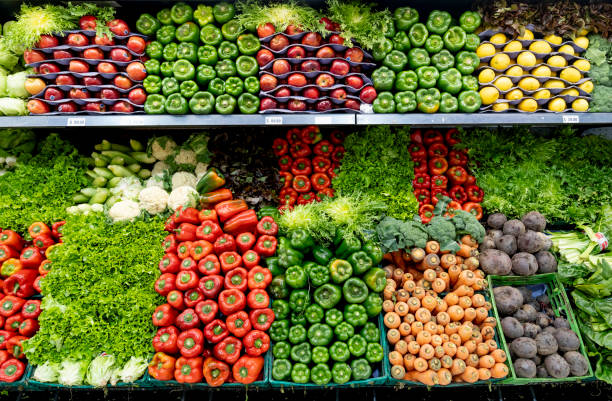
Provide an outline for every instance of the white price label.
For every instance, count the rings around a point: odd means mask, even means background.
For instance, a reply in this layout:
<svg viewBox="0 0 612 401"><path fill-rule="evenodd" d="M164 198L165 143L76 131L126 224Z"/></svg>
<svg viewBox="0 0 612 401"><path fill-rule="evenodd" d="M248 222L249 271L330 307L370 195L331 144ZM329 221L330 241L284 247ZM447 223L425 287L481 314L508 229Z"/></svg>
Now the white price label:
<svg viewBox="0 0 612 401"><path fill-rule="evenodd" d="M277 116L265 117L265 124L268 125L282 125L283 123L283 117Z"/></svg>
<svg viewBox="0 0 612 401"><path fill-rule="evenodd" d="M315 125L329 125L333 123L333 120L331 116L316 116L314 120Z"/></svg>
<svg viewBox="0 0 612 401"><path fill-rule="evenodd" d="M134 126L143 126L145 123L145 121L143 117L130 117L128 120L128 124Z"/></svg>
<svg viewBox="0 0 612 401"><path fill-rule="evenodd" d="M562 118L563 123L566 124L578 124L580 121L580 119L578 115L563 115Z"/></svg>
<svg viewBox="0 0 612 401"><path fill-rule="evenodd" d="M67 119L67 123L66 126L69 127L82 127L86 126L86 118L82 117L71 117Z"/></svg>

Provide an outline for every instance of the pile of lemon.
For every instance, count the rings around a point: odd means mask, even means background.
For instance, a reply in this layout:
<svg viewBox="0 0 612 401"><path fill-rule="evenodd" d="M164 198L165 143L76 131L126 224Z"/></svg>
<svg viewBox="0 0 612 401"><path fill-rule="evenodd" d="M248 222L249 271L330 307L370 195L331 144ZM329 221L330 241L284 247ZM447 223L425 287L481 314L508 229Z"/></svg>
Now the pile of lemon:
<svg viewBox="0 0 612 401"><path fill-rule="evenodd" d="M514 107L522 111L533 112L543 108L556 112L563 112L569 108L577 112L587 111L590 105L584 95L592 93L593 85L592 80L585 80L585 75L590 69L590 61L578 57L575 47L568 43L562 45L563 40L560 36L552 35L546 36L542 39L535 39L532 31L526 29L524 34L509 41L505 33L497 33L477 48L476 52L481 59L481 70L478 77L483 107L491 105L492 111L504 111ZM589 42L585 32L581 32L581 36L576 38L573 43L583 49L588 48ZM566 99L571 101L569 107Z"/></svg>

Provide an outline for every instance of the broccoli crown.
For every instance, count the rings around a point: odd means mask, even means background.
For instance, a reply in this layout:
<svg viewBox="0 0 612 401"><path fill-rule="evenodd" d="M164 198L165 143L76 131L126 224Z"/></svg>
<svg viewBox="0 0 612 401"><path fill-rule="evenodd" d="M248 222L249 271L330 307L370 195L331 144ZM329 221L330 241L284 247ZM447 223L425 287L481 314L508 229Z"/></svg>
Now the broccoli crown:
<svg viewBox="0 0 612 401"><path fill-rule="evenodd" d="M447 218L440 216L435 216L430 221L426 228L430 238L440 243L441 250L458 250L458 245L455 240L456 236L456 232L454 224Z"/></svg>
<svg viewBox="0 0 612 401"><path fill-rule="evenodd" d="M456 210L455 215L451 218L451 222L454 224L456 233L456 238L458 242L463 235L469 235L475 240L479 243L482 243L485 235L485 229L471 213L461 210Z"/></svg>
<svg viewBox="0 0 612 401"><path fill-rule="evenodd" d="M379 224L376 229L379 241L382 245L385 252L391 252L414 247L425 247L428 237L426 229L420 222L410 221L403 221L390 217L385 217Z"/></svg>

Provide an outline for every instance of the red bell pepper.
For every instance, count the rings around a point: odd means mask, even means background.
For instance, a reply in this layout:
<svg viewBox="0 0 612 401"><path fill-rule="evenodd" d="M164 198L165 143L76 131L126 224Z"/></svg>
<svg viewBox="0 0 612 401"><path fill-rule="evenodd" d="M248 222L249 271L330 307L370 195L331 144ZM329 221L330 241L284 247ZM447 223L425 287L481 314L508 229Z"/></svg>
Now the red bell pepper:
<svg viewBox="0 0 612 401"><path fill-rule="evenodd" d="M315 173L325 173L330 168L332 164L330 159L325 157L319 156L315 156L312 161L313 169Z"/></svg>
<svg viewBox="0 0 612 401"><path fill-rule="evenodd" d="M206 240L200 240L193 242L192 246L190 250L190 255L196 262L204 258L213 252L213 247L212 243Z"/></svg>
<svg viewBox="0 0 612 401"><path fill-rule="evenodd" d="M180 266L181 262L177 255L173 253L166 253L163 257L159 264L159 270L163 273L176 273L180 270Z"/></svg>
<svg viewBox="0 0 612 401"><path fill-rule="evenodd" d="M204 344L204 336L201 330L195 328L191 328L179 334L177 341L177 345L180 353L183 357L190 358L196 357L202 353ZM193 312L193 317L197 319L197 316Z"/></svg>
<svg viewBox="0 0 612 401"><path fill-rule="evenodd" d="M175 323L177 312L172 306L166 303L161 305L156 308L153 314L153 325L159 327L171 326Z"/></svg>
<svg viewBox="0 0 612 401"><path fill-rule="evenodd" d="M259 263L261 259L259 255L254 251L253 250L249 250L242 255L242 262L245 268L250 269L256 267Z"/></svg>
<svg viewBox="0 0 612 401"><path fill-rule="evenodd" d="M55 244L55 240L52 238L50 234L44 234L39 236L38 236L33 239L33 245L40 250L45 250L49 247Z"/></svg>
<svg viewBox="0 0 612 401"><path fill-rule="evenodd" d="M304 193L300 194L297 200L297 205L305 205L311 203L312 203L316 200L315 193L313 192L307 192L309 193Z"/></svg>
<svg viewBox="0 0 612 401"><path fill-rule="evenodd" d="M446 157L448 154L448 150L447 146L442 143L435 143L431 145L430 145L428 149L428 157L432 158L439 157Z"/></svg>
<svg viewBox="0 0 612 401"><path fill-rule="evenodd" d="M180 266L180 271L191 271L196 272L197 270L197 263L192 257L188 257L184 259L183 259Z"/></svg>
<svg viewBox="0 0 612 401"><path fill-rule="evenodd" d="M12 337L17 334L15 334L15 332L4 330L0 330L0 349L6 350L7 346L7 341ZM249 325L250 327L250 322Z"/></svg>
<svg viewBox="0 0 612 401"><path fill-rule="evenodd" d="M316 200L320 202L326 198L333 198L334 196L334 190L331 188L325 188L317 193L315 197Z"/></svg>
<svg viewBox="0 0 612 401"><path fill-rule="evenodd" d="M277 235L278 231L278 225L275 221L273 217L269 216L264 216L259 222L256 228L259 235L266 235L273 236Z"/></svg>
<svg viewBox="0 0 612 401"><path fill-rule="evenodd" d="M166 253L172 253L176 252L178 243L174 234L167 235L163 242L162 245L163 248Z"/></svg>
<svg viewBox="0 0 612 401"><path fill-rule="evenodd" d="M265 290L261 289L255 289L250 291L247 297L247 305L252 309L260 309L267 308L270 303L270 299L268 294Z"/></svg>
<svg viewBox="0 0 612 401"><path fill-rule="evenodd" d="M39 275L45 276L50 272L52 267L52 263L51 260L47 259L45 261L44 259L40 265L39 264L38 271Z"/></svg>
<svg viewBox="0 0 612 401"><path fill-rule="evenodd" d="M252 248L255 243L256 238L254 234L249 232L246 232L239 234L236 238L237 247L241 254L243 254L247 251Z"/></svg>
<svg viewBox="0 0 612 401"><path fill-rule="evenodd" d="M203 368L203 372L204 378L209 386L214 387L218 387L225 383L229 379L230 370L229 366L225 363L217 360L211 357L207 357L204 361Z"/></svg>
<svg viewBox="0 0 612 401"><path fill-rule="evenodd" d="M26 337L30 338L31 337L37 332L39 328L39 324L37 320L33 319L24 319L19 327L19 334Z"/></svg>
<svg viewBox="0 0 612 401"><path fill-rule="evenodd" d="M468 159L467 156L464 151L458 150L451 150L449 154L449 165L452 166L463 166L463 167L467 166Z"/></svg>
<svg viewBox="0 0 612 401"><path fill-rule="evenodd" d="M190 256L190 252L193 242L191 241L180 242L177 248L177 255L180 259L184 259Z"/></svg>
<svg viewBox="0 0 612 401"><path fill-rule="evenodd" d="M289 146L288 142L284 139L280 138L276 138L273 142L273 151L276 157L281 156L282 156L288 153L289 147Z"/></svg>
<svg viewBox="0 0 612 401"><path fill-rule="evenodd" d="M410 153L413 160L424 159L426 159L427 155L426 149L425 148L423 144L417 143L411 143L409 149L409 153Z"/></svg>
<svg viewBox="0 0 612 401"><path fill-rule="evenodd" d="M219 275L207 275L209 276L202 277L199 282L198 287L204 296L208 299L215 299L219 293L223 288L223 284L224 278Z"/></svg>
<svg viewBox="0 0 612 401"><path fill-rule="evenodd" d="M205 220L196 230L196 238L199 240L204 240L209 242L214 243L217 238L223 234L221 227L215 222L211 220Z"/></svg>
<svg viewBox="0 0 612 401"><path fill-rule="evenodd" d="M39 300L29 300L24 303L24 304L21 310L21 313L24 318L29 319L35 319L40 315L41 311L40 307L41 301Z"/></svg>
<svg viewBox="0 0 612 401"><path fill-rule="evenodd" d="M37 277L33 285L33 286L37 293L42 293L41 283L44 276L40 275L42 276Z"/></svg>
<svg viewBox="0 0 612 401"><path fill-rule="evenodd" d="M2 298L2 302L0 306L0 315L5 317L9 317L19 312L22 308L25 303L25 300L12 295L8 295Z"/></svg>
<svg viewBox="0 0 612 401"><path fill-rule="evenodd" d="M188 223L181 223L176 231L176 237L177 241L196 241L196 231L198 226L194 224Z"/></svg>
<svg viewBox="0 0 612 401"><path fill-rule="evenodd" d="M52 236L57 239L61 238L63 234L63 226L67 223L64 221L59 221L52 224Z"/></svg>
<svg viewBox="0 0 612 401"><path fill-rule="evenodd" d="M456 210L462 210L462 206L459 202L455 201L451 201L447 206L447 211L452 212Z"/></svg>
<svg viewBox="0 0 612 401"><path fill-rule="evenodd" d="M320 142L314 147L314 154L318 156L329 157L331 156L334 151L335 147L330 141L324 140Z"/></svg>
<svg viewBox="0 0 612 401"><path fill-rule="evenodd" d="M18 331L21 324L24 320L21 314L19 313L18 313L7 318L4 324L4 329L8 331L16 332Z"/></svg>
<svg viewBox="0 0 612 401"><path fill-rule="evenodd" d="M199 212L198 217L200 221L200 222L211 221L215 223L218 223L218 217L215 210L213 209L204 209Z"/></svg>
<svg viewBox="0 0 612 401"><path fill-rule="evenodd" d="M312 175L311 180L312 186L315 191L320 191L323 189L331 186L331 181L329 177L324 173L317 173Z"/></svg>
<svg viewBox="0 0 612 401"><path fill-rule="evenodd" d="M458 166L454 166L449 169L448 170L446 174L449 179L450 182L454 185L461 185L465 183L467 179L467 175L468 175L464 167Z"/></svg>
<svg viewBox="0 0 612 401"><path fill-rule="evenodd" d="M270 339L268 335L264 332L260 330L253 330L246 335L243 340L244 345L246 354L250 356L259 356L267 352L270 346Z"/></svg>
<svg viewBox="0 0 612 401"><path fill-rule="evenodd" d="M451 128L446 132L445 137L446 144L450 147L451 147L459 143L460 143L459 132L456 128Z"/></svg>
<svg viewBox="0 0 612 401"><path fill-rule="evenodd" d="M19 258L19 252L18 252L12 248L6 245L0 245L0 263L1 263L11 258Z"/></svg>
<svg viewBox="0 0 612 401"><path fill-rule="evenodd" d="M246 305L246 298L243 292L236 289L228 289L220 292L219 295L219 308L222 313L227 316L240 310L245 309Z"/></svg>
<svg viewBox="0 0 612 401"><path fill-rule="evenodd" d="M194 309L188 308L181 313L177 316L176 322L176 326L182 331L186 331L191 329L196 328L200 325L200 320Z"/></svg>
<svg viewBox="0 0 612 401"><path fill-rule="evenodd" d="M200 223L199 215L199 211L197 209L189 207L184 209L181 205L174 213L174 217L176 224L188 223L191 224L196 225Z"/></svg>
<svg viewBox="0 0 612 401"><path fill-rule="evenodd" d="M431 195L429 190L425 189L419 189L414 191L415 196L420 205L424 204L428 204L431 203Z"/></svg>
<svg viewBox="0 0 612 401"><path fill-rule="evenodd" d="M236 215L226 222L224 226L224 230L225 232L233 235L237 235L244 232L255 232L258 221L256 212L252 209L248 209Z"/></svg>
<svg viewBox="0 0 612 401"><path fill-rule="evenodd" d="M190 289L198 287L198 275L194 271L188 270L183 270L177 274L175 284L176 282L176 289L182 291L186 291Z"/></svg>
<svg viewBox="0 0 612 401"><path fill-rule="evenodd" d="M282 205L293 206L297 202L298 194L293 188L285 188L280 191L279 198L279 203Z"/></svg>
<svg viewBox="0 0 612 401"><path fill-rule="evenodd" d="M465 185L469 186L470 185L476 185L476 178L472 175L468 175L466 180Z"/></svg>
<svg viewBox="0 0 612 401"><path fill-rule="evenodd" d="M432 177L431 178L431 188L433 189L437 188L442 189L446 189L448 184L448 180L446 176L440 175L436 175Z"/></svg>
<svg viewBox="0 0 612 401"><path fill-rule="evenodd" d="M176 275L171 273L163 273L157 280L155 283L155 291L159 293L159 294L163 296L167 296L170 292L176 289L175 283L176 281Z"/></svg>
<svg viewBox="0 0 612 401"><path fill-rule="evenodd" d="M263 309L256 309L251 311L249 315L250 320L254 329L264 331L264 332L268 330L275 319L275 315L273 310L269 308L265 308Z"/></svg>
<svg viewBox="0 0 612 401"><path fill-rule="evenodd" d="M439 131L435 130L426 130L423 136L423 142L425 146L429 146L434 143L439 142L443 142L444 140L443 136L442 135Z"/></svg>
<svg viewBox="0 0 612 401"><path fill-rule="evenodd" d="M318 126L312 125L303 128L300 132L300 140L307 144L316 144L322 140L323 136Z"/></svg>
<svg viewBox="0 0 612 401"><path fill-rule="evenodd" d="M34 282L38 276L38 271L23 269L16 272L4 280L3 288L6 295L12 295L21 298L28 298L37 292L33 286Z"/></svg>
<svg viewBox="0 0 612 401"><path fill-rule="evenodd" d="M482 219L483 215L483 212L482 207L479 203L473 202L468 202L463 205L463 210L472 214L476 217L477 221L478 220Z"/></svg>
<svg viewBox="0 0 612 401"><path fill-rule="evenodd" d="M202 381L203 377L203 357L179 357L176 362L174 374L175 380L180 383L197 383Z"/></svg>
<svg viewBox="0 0 612 401"><path fill-rule="evenodd" d="M296 192L301 193L303 193L310 192L311 188L311 183L309 178L305 175L297 175L294 179L293 184L293 188Z"/></svg>
<svg viewBox="0 0 612 401"><path fill-rule="evenodd" d="M240 255L236 252L224 252L219 256L222 272L226 273L242 265L242 259Z"/></svg>
<svg viewBox="0 0 612 401"><path fill-rule="evenodd" d="M204 194L200 196L199 203L202 207L210 207L218 203L229 200L233 200L233 194L229 189L225 188L221 188Z"/></svg>
<svg viewBox="0 0 612 401"><path fill-rule="evenodd" d="M272 279L272 275L269 269L259 266L255 266L248 272L247 279L248 287L250 290L261 289L265 289L271 283Z"/></svg>
<svg viewBox="0 0 612 401"><path fill-rule="evenodd" d="M172 216L169 216L165 223L165 225L164 230L170 232L174 232L177 227L177 224L175 220L174 215L170 215Z"/></svg>
<svg viewBox="0 0 612 401"><path fill-rule="evenodd" d="M332 143L338 145L343 143L345 136L345 135L342 131L338 130L333 130L330 135L330 139Z"/></svg>
<svg viewBox="0 0 612 401"><path fill-rule="evenodd" d="M465 203L463 202L467 201L467 196L465 191L463 187L458 185L454 185L449 191L449 195L451 199L460 203Z"/></svg>
<svg viewBox="0 0 612 401"><path fill-rule="evenodd" d="M163 352L169 354L175 354L179 352L177 344L178 336L180 331L174 326L170 326L159 328L153 340L153 347L156 352Z"/></svg>
<svg viewBox="0 0 612 401"><path fill-rule="evenodd" d="M432 189L431 198L431 204L436 205L438 201L442 199L442 197L446 196L448 198L449 194L446 190L438 188L434 189Z"/></svg>
<svg viewBox="0 0 612 401"><path fill-rule="evenodd" d="M176 290L172 290L166 295L167 303L169 304L174 308L178 310L182 310L186 308L184 301L183 293L180 291Z"/></svg>
<svg viewBox="0 0 612 401"><path fill-rule="evenodd" d="M196 306L199 302L204 300L204 296L201 291L197 288L194 288L189 290L185 292L184 299L185 306L188 308L192 308Z"/></svg>
<svg viewBox="0 0 612 401"><path fill-rule="evenodd" d="M225 289L237 289L243 292L247 290L247 270L241 267L239 267L230 271L225 275L224 284Z"/></svg>
<svg viewBox="0 0 612 401"><path fill-rule="evenodd" d="M236 251L236 246L235 241L233 236L228 234L223 234L217 238L213 245L213 248L216 255L220 255L226 252L232 252Z"/></svg>
<svg viewBox="0 0 612 401"><path fill-rule="evenodd" d="M1 350L0 353L0 365L4 364L3 363L11 358L11 355L5 350Z"/></svg>
<svg viewBox="0 0 612 401"><path fill-rule="evenodd" d="M434 206L430 204L424 204L426 205L422 205L419 209L419 215L421 218L422 223L425 224L429 223L434 216Z"/></svg>
<svg viewBox="0 0 612 401"><path fill-rule="evenodd" d="M197 303L195 310L202 324L205 325L209 323L214 320L217 314L219 309L217 303L213 300L205 300Z"/></svg>
<svg viewBox="0 0 612 401"><path fill-rule="evenodd" d="M301 140L301 130L298 128L291 128L286 134L286 138L289 144L292 144Z"/></svg>
<svg viewBox="0 0 612 401"><path fill-rule="evenodd" d="M413 159L414 173L417 174L423 174L428 173L428 169L427 160L423 158L418 158L420 159Z"/></svg>
<svg viewBox="0 0 612 401"><path fill-rule="evenodd" d="M433 175L441 175L445 173L448 169L448 163L445 158L437 157L429 160L428 165L430 174Z"/></svg>
<svg viewBox="0 0 612 401"><path fill-rule="evenodd" d="M279 174L279 181L281 185L281 188L286 188L291 187L293 179L293 174L289 172L284 171L280 171Z"/></svg>
<svg viewBox="0 0 612 401"><path fill-rule="evenodd" d="M5 230L0 233L0 245L5 245L10 247L20 252L23 247L23 240L19 234L14 231L10 230Z"/></svg>
<svg viewBox="0 0 612 401"><path fill-rule="evenodd" d="M7 352L17 359L25 359L25 355L23 351L23 346L22 342L28 339L26 336L16 335L7 340Z"/></svg>
<svg viewBox="0 0 612 401"><path fill-rule="evenodd" d="M467 186L466 191L469 201L479 203L483 201L484 196L484 192L481 188L476 185L471 185Z"/></svg>
<svg viewBox="0 0 612 401"><path fill-rule="evenodd" d="M4 362L0 366L0 382L14 382L18 380L23 376L25 369L25 364L19 360L11 358Z"/></svg>
<svg viewBox="0 0 612 401"><path fill-rule="evenodd" d="M419 129L415 129L410 135L411 142L422 144L423 143L423 139L421 130Z"/></svg>
<svg viewBox="0 0 612 401"><path fill-rule="evenodd" d="M221 270L220 263L218 257L214 254L210 254L198 262L198 271L204 275L208 275L219 274Z"/></svg>
<svg viewBox="0 0 612 401"><path fill-rule="evenodd" d="M254 251L258 253L262 257L269 257L273 256L276 252L277 244L277 240L274 236L268 235L263 235L258 238L256 245L255 244Z"/></svg>
<svg viewBox="0 0 612 401"><path fill-rule="evenodd" d="M31 238L33 238L37 237L41 235L50 235L52 234L51 230L45 223L41 222L36 222L32 224L28 227L28 232Z"/></svg>
<svg viewBox="0 0 612 401"><path fill-rule="evenodd" d="M222 202L214 206L219 218L222 223L227 221L234 216L235 216L244 211L248 210L248 206L244 200L240 199L236 199Z"/></svg>
<svg viewBox="0 0 612 401"><path fill-rule="evenodd" d="M417 189L429 189L431 185L430 180L430 176L427 174L415 174L415 177L412 183L414 188Z"/></svg>
<svg viewBox="0 0 612 401"><path fill-rule="evenodd" d="M290 172L295 176L302 175L308 175L312 174L312 167L310 159L305 157L301 157L303 158L298 158L293 161Z"/></svg>
<svg viewBox="0 0 612 401"><path fill-rule="evenodd" d="M223 321L219 319L215 319L207 324L204 329L204 335L207 340L211 343L215 344L221 341L229 335L229 332L226 325Z"/></svg>
<svg viewBox="0 0 612 401"><path fill-rule="evenodd" d="M242 343L237 337L228 336L220 342L215 345L213 349L213 355L217 358L231 365L232 364L236 363L240 356L242 349Z"/></svg>
<svg viewBox="0 0 612 401"><path fill-rule="evenodd" d="M175 358L162 352L157 352L154 356L148 367L148 371L150 376L157 380L164 381L168 381L174 379L174 371L176 360Z"/></svg>
<svg viewBox="0 0 612 401"><path fill-rule="evenodd" d="M249 332L251 331L251 323L248 314L244 311L240 311L235 313L228 316L226 320L227 328L234 336L242 338Z"/></svg>
<svg viewBox="0 0 612 401"><path fill-rule="evenodd" d="M293 162L293 159L288 155L283 155L278 161L279 169L282 171L289 171Z"/></svg>
<svg viewBox="0 0 612 401"><path fill-rule="evenodd" d="M342 146L336 146L332 153L331 157L332 161L337 162L335 163L340 163L344 156L345 152L345 148Z"/></svg>
<svg viewBox="0 0 612 401"><path fill-rule="evenodd" d="M304 158L309 156L313 153L309 145L300 141L299 141L292 144L291 145L289 150L291 155L294 159L300 158Z"/></svg>

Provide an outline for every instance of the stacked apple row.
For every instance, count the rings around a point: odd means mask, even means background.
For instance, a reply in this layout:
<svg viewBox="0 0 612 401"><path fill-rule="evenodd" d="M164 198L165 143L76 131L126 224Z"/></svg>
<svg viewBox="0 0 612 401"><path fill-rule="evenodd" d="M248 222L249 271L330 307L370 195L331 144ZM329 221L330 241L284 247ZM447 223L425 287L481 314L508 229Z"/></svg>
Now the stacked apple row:
<svg viewBox="0 0 612 401"><path fill-rule="evenodd" d="M260 94L261 102L260 111L265 112L355 112L361 109L362 104L371 104L377 96L369 77L365 74L376 67L370 55L357 46L349 48L343 45L343 40L335 33L325 39L319 34L310 31L294 34L279 33L260 39L263 48L257 53L257 59L260 66Z"/></svg>
<svg viewBox="0 0 612 401"><path fill-rule="evenodd" d="M116 35L111 40L106 36L95 36L95 31L87 30L68 31L61 35L43 35L35 48L25 52L24 57L29 67L34 67L35 77L42 79L45 83L45 88L30 99L28 108L32 114L88 114L111 113L128 114L142 112L147 95L141 84L146 76L146 71L142 60L146 45L146 37L139 34Z"/></svg>

